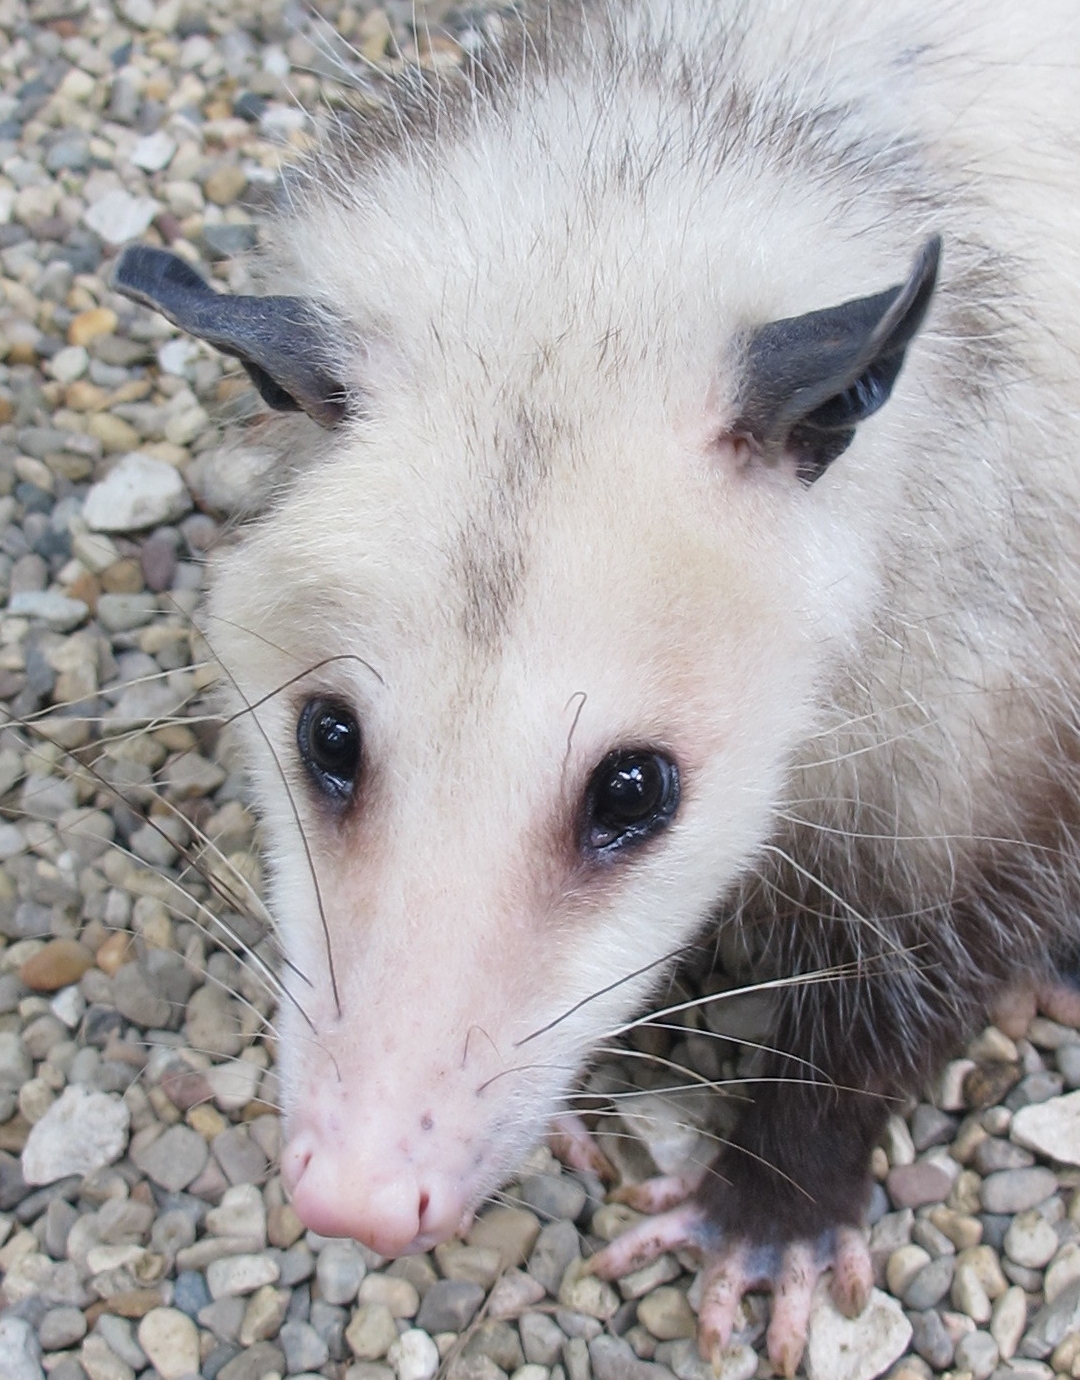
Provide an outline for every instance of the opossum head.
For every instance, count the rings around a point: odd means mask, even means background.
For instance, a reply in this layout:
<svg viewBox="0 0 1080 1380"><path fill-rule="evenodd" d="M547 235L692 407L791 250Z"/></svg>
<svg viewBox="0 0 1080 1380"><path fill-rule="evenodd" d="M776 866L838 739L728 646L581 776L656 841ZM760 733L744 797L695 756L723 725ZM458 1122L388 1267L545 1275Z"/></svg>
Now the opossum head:
<svg viewBox="0 0 1080 1380"><path fill-rule="evenodd" d="M151 261L126 261L127 286L257 366L284 395L330 428L324 453L221 563L208 633L236 690L268 841L273 907L287 960L279 1042L289 1132L283 1167L301 1218L318 1232L354 1236L386 1255L424 1249L454 1233L472 1208L504 1179L566 1100L584 1060L644 999L767 839L785 764L814 724L814 704L829 662L847 643L876 583L872 559L847 511L818 479L888 392L932 291L938 247L929 245L904 286L798 318L733 329L725 358L688 363L643 348L630 369L624 347L579 333L500 365L440 339L421 363L394 339L374 343L342 384L288 348L290 330L313 319L290 298L258 311L195 291L202 317L148 278ZM324 411L362 388L363 409Z"/></svg>

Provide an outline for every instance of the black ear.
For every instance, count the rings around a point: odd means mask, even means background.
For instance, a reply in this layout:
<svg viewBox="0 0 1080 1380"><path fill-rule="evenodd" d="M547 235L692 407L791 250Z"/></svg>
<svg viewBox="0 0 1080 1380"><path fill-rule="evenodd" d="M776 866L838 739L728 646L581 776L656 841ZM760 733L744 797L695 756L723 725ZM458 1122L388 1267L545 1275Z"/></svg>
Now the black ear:
<svg viewBox="0 0 1080 1380"><path fill-rule="evenodd" d="M167 251L141 246L125 248L114 270L113 285L127 296L153 308L183 330L240 359L265 401L275 410L303 410L323 427L333 427L343 419L346 405L346 389L324 369L320 361L326 356L325 331L311 307L299 298L287 296L256 296L219 294L181 258Z"/></svg>
<svg viewBox="0 0 1080 1380"><path fill-rule="evenodd" d="M924 244L905 283L873 296L849 301L837 307L769 323L752 335L746 353L746 374L735 432L749 437L768 459L793 458L800 478L808 484L816 480L853 439L857 424L885 404L903 363L905 351L924 319L936 282L942 240L937 235Z"/></svg>

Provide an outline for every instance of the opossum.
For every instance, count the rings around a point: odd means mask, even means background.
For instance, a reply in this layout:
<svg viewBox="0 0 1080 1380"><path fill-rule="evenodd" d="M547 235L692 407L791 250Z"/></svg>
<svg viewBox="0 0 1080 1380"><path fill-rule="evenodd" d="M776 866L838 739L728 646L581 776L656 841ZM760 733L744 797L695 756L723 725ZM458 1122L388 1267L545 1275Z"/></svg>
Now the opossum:
<svg viewBox="0 0 1080 1380"><path fill-rule="evenodd" d="M812 1283L830 1266L840 1307L859 1312L871 1283L861 1235L870 1153L889 1109L922 1084L1009 983L1048 984L1076 966L1080 893L1080 14L1073 0L821 0L608 0L543 8L461 79L404 77L383 111L330 129L271 227L265 296L220 296L180 259L145 246L126 252L119 287L242 361L272 408L300 413L271 431L282 458L265 510L218 563L208 629L233 691L268 840L273 908L287 959L280 1027L288 1132L282 1168L303 1221L393 1256L451 1237L557 1115L595 1043L643 1005L681 953L727 926L755 927L784 975L771 1061L737 1130L688 1200L605 1248L594 1268L613 1276L671 1245L695 1245L707 1262L698 1340L714 1360L728 1342L742 1292L761 1280L775 1289L769 1354L790 1375L801 1356Z"/></svg>

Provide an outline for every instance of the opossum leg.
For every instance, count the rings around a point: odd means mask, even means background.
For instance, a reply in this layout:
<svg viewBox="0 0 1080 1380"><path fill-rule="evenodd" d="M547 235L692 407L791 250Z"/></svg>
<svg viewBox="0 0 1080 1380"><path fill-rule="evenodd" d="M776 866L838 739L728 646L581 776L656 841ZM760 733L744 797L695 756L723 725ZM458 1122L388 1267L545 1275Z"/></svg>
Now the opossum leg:
<svg viewBox="0 0 1080 1380"><path fill-rule="evenodd" d="M604 1183L613 1182L618 1176L610 1161L600 1148L591 1132L579 1116L567 1113L556 1118L548 1135L550 1148L559 1161L571 1169L594 1174Z"/></svg>

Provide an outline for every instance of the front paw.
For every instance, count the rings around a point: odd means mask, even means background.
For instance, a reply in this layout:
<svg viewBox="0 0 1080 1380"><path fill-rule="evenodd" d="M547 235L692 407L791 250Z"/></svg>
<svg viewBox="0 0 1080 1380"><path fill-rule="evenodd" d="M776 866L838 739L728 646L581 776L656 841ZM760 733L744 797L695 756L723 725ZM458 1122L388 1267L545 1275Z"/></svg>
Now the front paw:
<svg viewBox="0 0 1080 1380"><path fill-rule="evenodd" d="M772 1316L767 1335L768 1357L776 1370L789 1378L796 1372L805 1351L813 1291L820 1276L832 1270L831 1293L838 1310L848 1317L857 1316L865 1307L873 1282L872 1266L863 1234L851 1227L832 1228L813 1240L798 1239L782 1245L763 1245L719 1233L698 1204L688 1201L670 1211L637 1224L590 1259L589 1268L603 1279L614 1280L639 1269L666 1250L689 1249L703 1261L704 1269L698 1324L698 1345L703 1357L719 1371L722 1356L731 1342L737 1312L745 1294L764 1287L773 1293Z"/></svg>

